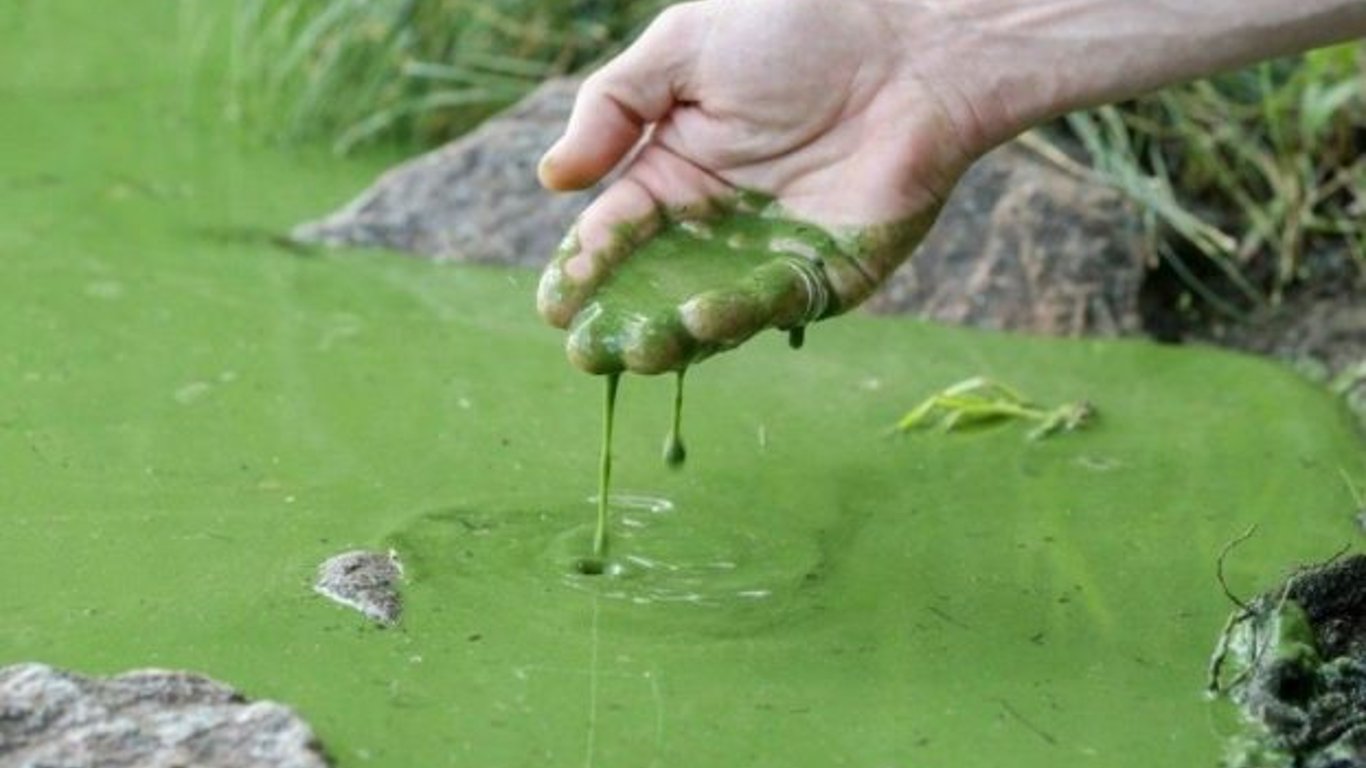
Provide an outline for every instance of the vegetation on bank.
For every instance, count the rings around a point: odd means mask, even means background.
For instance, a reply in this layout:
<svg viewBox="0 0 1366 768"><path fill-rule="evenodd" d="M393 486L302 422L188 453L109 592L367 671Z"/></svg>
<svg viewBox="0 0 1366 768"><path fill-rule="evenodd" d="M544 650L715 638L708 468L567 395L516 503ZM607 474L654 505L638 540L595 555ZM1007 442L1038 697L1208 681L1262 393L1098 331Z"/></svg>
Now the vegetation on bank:
<svg viewBox="0 0 1366 768"><path fill-rule="evenodd" d="M1366 282L1366 46L1358 44L1333 47L1161 91L1132 102L1069 115L1064 121L1069 133L1084 145L1094 167L1139 202L1161 238L1156 239L1158 252L1211 307L1233 316L1279 298L1296 282L1348 278ZM1186 258L1193 253L1209 258L1219 271L1217 280L1201 280ZM1314 271L1339 267L1331 277Z"/></svg>
<svg viewBox="0 0 1366 768"><path fill-rule="evenodd" d="M284 142L328 141L341 154L373 141L397 141L430 146L466 131L491 114L511 104L545 78L587 67L639 30L666 2L660 0L311 0L237 0L232 39L229 116L255 137Z"/></svg>
<svg viewBox="0 0 1366 768"><path fill-rule="evenodd" d="M1326 263L1334 280L1366 281L1366 50L1359 44L1334 47L1159 92L1131 102L1070 115L1046 135L1070 148L1081 145L1094 168L1141 204L1158 254L1206 307L1234 317L1278 300L1288 287L1321 278ZM518 99L544 78L589 67L631 38L668 1L650 0L238 0L233 38L230 115L255 136L283 142L328 141L340 153L368 143L400 141L426 147L456 135Z"/></svg>

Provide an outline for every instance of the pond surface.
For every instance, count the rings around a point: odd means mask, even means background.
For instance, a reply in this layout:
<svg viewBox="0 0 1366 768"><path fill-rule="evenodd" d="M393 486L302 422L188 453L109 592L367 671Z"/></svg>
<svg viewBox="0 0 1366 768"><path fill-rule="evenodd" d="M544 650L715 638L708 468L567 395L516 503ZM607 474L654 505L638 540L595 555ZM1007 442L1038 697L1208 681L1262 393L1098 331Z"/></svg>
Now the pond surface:
<svg viewBox="0 0 1366 768"><path fill-rule="evenodd" d="M617 577L577 576L570 567L591 537L601 381L569 368L561 335L536 319L534 273L429 265L386 253L303 254L273 246L268 235L347 198L390 158L339 161L321 153L241 148L231 136L204 52L203 4L45 0L0 4L0 467L0 664L33 659L98 674L143 666L192 668L300 709L342 766L1094 766L1213 765L1230 724L1202 698L1206 660L1229 607L1213 576L1219 549L1255 522L1259 532L1230 558L1229 581L1245 595L1269 586L1293 563L1320 559L1357 538L1342 471L1364 483L1366 452L1337 403L1284 369L1246 357L1141 344L1023 339L857 316L817 325L800 353L772 333L689 374L688 468L672 473L658 459L672 398L670 377L622 381L613 508L619 553L634 564ZM1003 380L1048 403L1089 397L1102 413L1093 429L1030 445L1017 425L966 434L887 437L897 417L931 391L977 373ZM316 565L352 547L393 547L408 567L404 621L385 631L309 592Z"/></svg>

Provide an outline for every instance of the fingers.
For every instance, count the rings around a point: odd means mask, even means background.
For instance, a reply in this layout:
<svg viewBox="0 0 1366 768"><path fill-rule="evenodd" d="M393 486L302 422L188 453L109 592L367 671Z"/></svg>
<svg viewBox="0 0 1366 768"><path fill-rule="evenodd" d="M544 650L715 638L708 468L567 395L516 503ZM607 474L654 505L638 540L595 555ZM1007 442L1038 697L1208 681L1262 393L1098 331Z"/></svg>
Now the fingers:
<svg viewBox="0 0 1366 768"><path fill-rule="evenodd" d="M630 371L647 375L681 369L710 355L738 346L764 329L794 330L856 307L901 263L925 234L934 218L933 212L897 223L833 232L811 225L772 217L772 209L749 211L743 194L718 202L703 227L690 217L678 222L672 214L679 205L662 194L660 169L669 165L647 153L669 159L668 151L648 146L640 162L602 196L602 209L613 216L629 216L634 222L605 238L591 234L602 221L586 214L576 238L571 238L543 277L538 301L547 320L568 330L567 353L572 363L588 373L603 374ZM683 294L665 304L641 302L628 291L613 293L613 285L601 287L613 269L656 233L685 249L692 237L698 247L724 247L761 256L753 265L698 293ZM706 217L706 203L691 206L688 212Z"/></svg>
<svg viewBox="0 0 1366 768"><path fill-rule="evenodd" d="M562 191L585 189L600 180L622 161L641 138L647 126L664 118L680 98L684 98L702 34L704 15L697 10L697 3L686 3L669 7L655 19L637 41L585 81L578 95L564 134L543 156L538 171L541 182L549 190Z"/></svg>
<svg viewBox="0 0 1366 768"><path fill-rule="evenodd" d="M661 219L660 206L649 189L633 178L624 177L610 186L584 212L542 274L537 293L537 309L547 323L558 328L567 328L575 315L614 267L657 230Z"/></svg>
<svg viewBox="0 0 1366 768"><path fill-rule="evenodd" d="M736 346L763 330L770 328L786 329L801 326L818 318L822 310L820 302L825 293L823 285L812 282L810 267L799 258L788 257L778 259L760 266L738 286L707 291L690 299L678 308L682 324L695 341L714 349L723 349Z"/></svg>
<svg viewBox="0 0 1366 768"><path fill-rule="evenodd" d="M644 375L652 375L685 368L696 356L698 345L679 324L676 312L665 310L649 315L610 310L595 304L592 309L577 318L566 339L566 354L572 364L589 374L610 374L625 370Z"/></svg>
<svg viewBox="0 0 1366 768"><path fill-rule="evenodd" d="M737 285L713 289L694 296L675 307L662 307L652 310L595 302L575 317L566 340L567 357L575 366L591 374L609 374L625 370L647 375L680 370L696 361L738 345L766 328L793 328L813 320L811 284L791 257L781 257L759 266Z"/></svg>
<svg viewBox="0 0 1366 768"><path fill-rule="evenodd" d="M678 218L693 218L705 216L713 201L734 196L734 191L710 174L664 148L650 144L645 146L618 180L612 183L580 216L573 230L543 273L538 292L538 310L546 321L556 327L565 328L592 294L621 262L657 231L666 214Z"/></svg>
<svg viewBox="0 0 1366 768"><path fill-rule="evenodd" d="M683 326L692 337L705 344L734 346L743 342L763 327L765 323L764 306L758 297L742 287L712 290L692 298L680 306L679 310Z"/></svg>
<svg viewBox="0 0 1366 768"><path fill-rule="evenodd" d="M845 232L828 240L771 239L768 248L781 256L760 266L737 286L711 290L693 297L680 306L679 313L683 329L702 348L714 350L735 347L766 328L792 329L848 311L862 303L899 266L921 241L935 218L933 211L906 221Z"/></svg>

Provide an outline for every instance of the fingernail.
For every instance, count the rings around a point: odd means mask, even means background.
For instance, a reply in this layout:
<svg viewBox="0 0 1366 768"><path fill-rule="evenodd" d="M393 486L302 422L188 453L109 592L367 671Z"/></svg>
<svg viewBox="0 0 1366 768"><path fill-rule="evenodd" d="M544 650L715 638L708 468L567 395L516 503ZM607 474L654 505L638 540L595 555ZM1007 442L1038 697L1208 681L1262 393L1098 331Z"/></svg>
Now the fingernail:
<svg viewBox="0 0 1366 768"><path fill-rule="evenodd" d="M540 184L545 188L551 190L557 189L555 182L555 163L556 165L555 153L558 146L558 142L544 153L540 159L537 168L537 174Z"/></svg>

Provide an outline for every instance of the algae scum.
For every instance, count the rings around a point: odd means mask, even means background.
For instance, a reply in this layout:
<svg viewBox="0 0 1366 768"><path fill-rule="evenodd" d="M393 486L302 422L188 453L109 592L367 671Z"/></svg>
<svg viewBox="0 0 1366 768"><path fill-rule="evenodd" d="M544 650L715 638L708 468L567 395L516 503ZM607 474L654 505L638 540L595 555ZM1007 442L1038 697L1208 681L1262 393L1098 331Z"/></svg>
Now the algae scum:
<svg viewBox="0 0 1366 768"><path fill-rule="evenodd" d="M0 90L7 96L0 166L0 525L0 662L42 662L101 677L147 666L194 670L298 711L340 766L980 766L1212 766L1230 732L1199 694L1210 646L1227 612L1210 564L1231 536L1257 522L1260 534L1233 559L1229 581L1248 590L1290 562L1312 562L1356 536L1338 468L1362 483L1366 459L1349 419L1331 398L1274 365L1236 356L1129 343L1021 339L856 316L825 324L800 356L765 335L689 373L688 471L672 472L658 460L673 377L632 379L616 413L611 577L581 575L572 566L592 548L593 488L602 382L565 369L562 340L526 307L536 276L520 271L430 265L379 252L303 256L233 232L282 230L347 196L381 169L384 158L343 162L321 152L243 149L224 125L212 55L227 37L221 4L133 0L100 14L85 0L0 4ZM1106 408L1095 428L1027 446L1016 429L890 439L884 433L907 408L944 383L981 373L1052 403L1088 396ZM311 593L319 562L351 551L396 552L402 567L403 616L389 629ZM210 50L187 59L187 40Z"/></svg>

